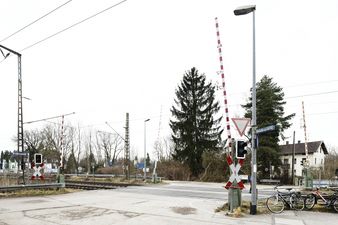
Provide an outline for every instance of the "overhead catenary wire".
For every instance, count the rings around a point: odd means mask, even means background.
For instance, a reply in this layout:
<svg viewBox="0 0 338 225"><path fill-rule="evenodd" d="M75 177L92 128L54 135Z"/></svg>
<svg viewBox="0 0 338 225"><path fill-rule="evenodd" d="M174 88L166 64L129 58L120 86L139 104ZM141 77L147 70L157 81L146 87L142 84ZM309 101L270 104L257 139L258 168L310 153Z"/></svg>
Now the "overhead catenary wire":
<svg viewBox="0 0 338 225"><path fill-rule="evenodd" d="M21 50L21 52L31 48L43 42L48 40L49 39L58 35L72 28L89 20L111 9L127 1L128 0L123 0L119 2L104 9L96 13L69 26L63 29L38 41L34 43L29 45Z"/></svg>
<svg viewBox="0 0 338 225"><path fill-rule="evenodd" d="M295 96L285 97L285 99L296 98L304 97L309 96L322 95L327 94L338 93L338 90L336 90L334 91L322 92L307 94Z"/></svg>
<svg viewBox="0 0 338 225"><path fill-rule="evenodd" d="M2 42L12 37L25 29L41 20L54 12L71 2L73 0L68 0L68 1L62 4L45 14L37 19L33 21L16 31L6 37L1 40L0 41L1 42Z"/></svg>
<svg viewBox="0 0 338 225"><path fill-rule="evenodd" d="M45 121L52 119L54 119L66 116L75 114L75 112L70 113L57 116L50 117L42 119L31 121L22 123L25 124L30 124L38 122Z"/></svg>

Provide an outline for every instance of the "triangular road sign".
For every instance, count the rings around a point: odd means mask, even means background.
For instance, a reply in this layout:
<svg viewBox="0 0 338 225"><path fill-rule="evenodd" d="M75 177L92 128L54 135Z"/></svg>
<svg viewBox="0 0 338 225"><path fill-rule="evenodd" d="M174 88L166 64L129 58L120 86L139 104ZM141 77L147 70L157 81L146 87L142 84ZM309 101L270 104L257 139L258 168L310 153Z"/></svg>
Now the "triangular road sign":
<svg viewBox="0 0 338 225"><path fill-rule="evenodd" d="M244 133L247 127L250 122L250 119L248 118L232 118L232 120L234 123L238 132L241 135L239 136L243 136Z"/></svg>

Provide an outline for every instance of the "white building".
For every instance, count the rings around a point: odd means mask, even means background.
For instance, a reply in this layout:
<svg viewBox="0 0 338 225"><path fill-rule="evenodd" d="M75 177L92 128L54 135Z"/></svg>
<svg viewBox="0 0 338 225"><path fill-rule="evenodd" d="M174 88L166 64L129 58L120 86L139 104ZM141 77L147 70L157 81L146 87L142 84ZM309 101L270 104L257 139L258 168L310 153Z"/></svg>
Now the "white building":
<svg viewBox="0 0 338 225"><path fill-rule="evenodd" d="M4 161L3 159L2 166L2 172L6 170L12 172L17 173L18 169L18 165L17 161L11 161L10 159L8 164L5 159Z"/></svg>
<svg viewBox="0 0 338 225"><path fill-rule="evenodd" d="M294 145L287 142L286 145L280 145L280 158L282 162L283 173L288 172L291 177L292 162L292 158L293 150L294 148L294 172L295 176L302 176L302 171L303 167L302 164L306 159L305 148L305 144L299 142ZM313 142L307 142L309 164L310 168L324 168L324 159L328 152L326 147L323 141L317 141Z"/></svg>

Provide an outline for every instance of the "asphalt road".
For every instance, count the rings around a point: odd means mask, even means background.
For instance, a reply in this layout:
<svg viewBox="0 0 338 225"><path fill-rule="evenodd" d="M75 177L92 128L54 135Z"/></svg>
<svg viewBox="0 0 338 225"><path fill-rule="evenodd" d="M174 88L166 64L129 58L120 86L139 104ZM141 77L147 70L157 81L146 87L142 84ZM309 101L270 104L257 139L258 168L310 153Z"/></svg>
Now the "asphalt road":
<svg viewBox="0 0 338 225"><path fill-rule="evenodd" d="M137 187L129 187L126 189L119 189L119 191L126 192L143 194L147 194L163 196L176 197L201 198L209 199L213 199L222 201L226 201L228 198L228 191L224 188L225 184L219 183L213 183L191 182L184 182L166 181L167 185L152 185ZM273 186L265 185L258 185L258 199L263 199L273 194ZM251 195L249 192L249 186L245 185L246 188L242 190L242 198L245 200L251 200Z"/></svg>
<svg viewBox="0 0 338 225"><path fill-rule="evenodd" d="M334 213L322 213L286 211L281 214L245 215L240 218L235 218L228 216L223 212L216 213L215 209L225 203L227 197L227 193L222 184L212 183L178 182L171 182L167 184L151 185L136 187L121 188L109 190L82 191L68 194L51 196L15 198L0 199L0 225L7 225L20 224L31 225L36 224L53 225L57 224L64 225L77 224L86 225L117 224L145 224L149 225L174 224L192 224L196 225L205 224L224 224L261 225L270 224L274 225L291 224L311 225L320 223L335 224L338 220L338 214ZM272 187L266 186L258 187L264 195L272 191ZM242 197L250 199L250 195L245 189Z"/></svg>

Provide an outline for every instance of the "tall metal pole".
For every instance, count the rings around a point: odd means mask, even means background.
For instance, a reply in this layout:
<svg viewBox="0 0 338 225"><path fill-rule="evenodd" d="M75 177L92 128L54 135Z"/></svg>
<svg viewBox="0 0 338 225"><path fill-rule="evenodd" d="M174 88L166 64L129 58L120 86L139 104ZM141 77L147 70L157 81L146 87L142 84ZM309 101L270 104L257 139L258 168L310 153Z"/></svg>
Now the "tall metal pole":
<svg viewBox="0 0 338 225"><path fill-rule="evenodd" d="M130 158L129 141L129 113L126 113L126 118L125 135L125 161L124 165L125 167L125 171L126 179L129 180L130 178Z"/></svg>
<svg viewBox="0 0 338 225"><path fill-rule="evenodd" d="M303 124L304 132L304 144L305 148L306 162L306 167L308 167L309 160L308 157L308 153L307 138L306 126L305 113L304 101L302 101L302 106L303 116L303 120L304 126Z"/></svg>
<svg viewBox="0 0 338 225"><path fill-rule="evenodd" d="M295 176L294 172L295 156L295 130L293 133L293 142L292 157L292 165L291 163L292 167L291 166L292 170L291 173L292 175L292 185L295 185L295 181L294 176Z"/></svg>
<svg viewBox="0 0 338 225"><path fill-rule="evenodd" d="M303 120L304 126L303 125L304 131L304 143L305 149L306 161L304 163L305 180L305 187L310 187L309 182L309 172L310 174L309 167L309 158L308 154L307 137L306 127L305 112L304 101L302 101Z"/></svg>
<svg viewBox="0 0 338 225"><path fill-rule="evenodd" d="M144 181L146 181L146 167L147 169L146 164L146 157L147 159L146 150L146 122L147 122L151 119L146 119L144 122Z"/></svg>
<svg viewBox="0 0 338 225"><path fill-rule="evenodd" d="M21 59L21 55L22 54L18 55L18 152L21 150L22 153L24 150L23 123L23 114L22 95L22 74ZM23 184L25 184L25 167L24 156L21 156L21 166L23 174Z"/></svg>
<svg viewBox="0 0 338 225"><path fill-rule="evenodd" d="M17 146L18 152L22 152L24 151L23 128L23 115L22 96L22 75L21 58L21 54L17 52L2 45L0 45L0 48L2 48L16 55L17 55L18 59L18 129L17 138L18 138L17 142ZM25 173L24 175L25 167L24 156L21 156L21 166L23 173L23 184L25 184ZM8 54L4 57L6 58L9 54Z"/></svg>
<svg viewBox="0 0 338 225"><path fill-rule="evenodd" d="M252 11L253 17L253 76L252 97L252 190L251 199L250 214L255 215L257 211L257 196L256 187L257 177L256 179L257 172L256 151L257 151L256 147L256 128L257 124L256 119L257 121L256 114L256 60L255 39L255 11L256 10Z"/></svg>
<svg viewBox="0 0 338 225"><path fill-rule="evenodd" d="M64 162L63 164L64 152L63 144L64 138L64 115L62 115L61 131L60 140L60 150L61 154L60 165L59 171L60 169L60 174L63 174L64 172Z"/></svg>

